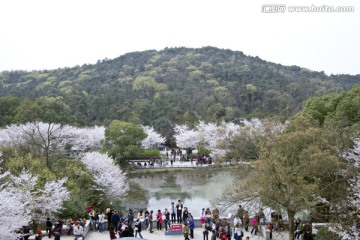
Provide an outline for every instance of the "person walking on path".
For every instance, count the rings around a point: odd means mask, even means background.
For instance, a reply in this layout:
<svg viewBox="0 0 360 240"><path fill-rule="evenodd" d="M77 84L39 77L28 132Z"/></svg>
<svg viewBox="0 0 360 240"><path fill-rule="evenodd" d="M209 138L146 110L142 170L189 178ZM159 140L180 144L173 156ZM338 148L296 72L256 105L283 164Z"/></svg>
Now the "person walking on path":
<svg viewBox="0 0 360 240"><path fill-rule="evenodd" d="M149 227L149 216L150 214L148 210L146 209L144 213L145 219L145 226L147 230Z"/></svg>
<svg viewBox="0 0 360 240"><path fill-rule="evenodd" d="M143 238L141 234L141 223L139 218L138 218L135 223L135 230L134 228L135 234L135 236L136 238L138 233L141 239L142 238Z"/></svg>
<svg viewBox="0 0 360 240"><path fill-rule="evenodd" d="M172 224L176 222L176 209L174 203L175 202L172 202L170 208L171 218L171 222Z"/></svg>
<svg viewBox="0 0 360 240"><path fill-rule="evenodd" d="M243 205L239 205L239 208L238 208L236 216L240 218L240 219L243 224L244 218L244 214L245 212L243 207L241 206Z"/></svg>
<svg viewBox="0 0 360 240"><path fill-rule="evenodd" d="M153 233L153 210L151 210L149 214L149 228L148 229L150 233Z"/></svg>
<svg viewBox="0 0 360 240"><path fill-rule="evenodd" d="M187 207L184 207L182 220L184 223L187 222L187 217L188 219L189 212Z"/></svg>
<svg viewBox="0 0 360 240"><path fill-rule="evenodd" d="M165 231L169 231L167 230L170 229L170 213L167 209L166 207L165 210L163 214L164 218Z"/></svg>
<svg viewBox="0 0 360 240"><path fill-rule="evenodd" d="M205 219L207 224L210 225L211 217L211 212L210 208L207 208L205 211Z"/></svg>
<svg viewBox="0 0 360 240"><path fill-rule="evenodd" d="M243 231L240 229L240 224L236 224L234 230L234 239L237 240L242 240L242 238L244 235Z"/></svg>
<svg viewBox="0 0 360 240"><path fill-rule="evenodd" d="M249 224L250 222L248 211L245 211L244 214L243 222L245 227L245 231L248 231Z"/></svg>
<svg viewBox="0 0 360 240"><path fill-rule="evenodd" d="M129 223L129 227L133 227L132 226L134 219L134 214L132 210L133 209L129 209L127 217L127 219Z"/></svg>
<svg viewBox="0 0 360 240"><path fill-rule="evenodd" d="M255 216L252 220L251 222L253 227L251 231L251 233L252 235L254 231L255 233L253 234L257 235L258 229L258 225L257 216Z"/></svg>
<svg viewBox="0 0 360 240"><path fill-rule="evenodd" d="M156 214L157 230L162 230L162 225L163 219L161 210L159 209L157 213Z"/></svg>
<svg viewBox="0 0 360 240"><path fill-rule="evenodd" d="M119 212L117 212L113 214L111 218L111 223L114 227L114 231L117 232L118 232L118 225L120 221L120 217Z"/></svg>
<svg viewBox="0 0 360 240"><path fill-rule="evenodd" d="M99 226L99 232L103 232L105 230L104 228L105 220L105 216L102 211L101 211L98 216Z"/></svg>
<svg viewBox="0 0 360 240"><path fill-rule="evenodd" d="M114 227L112 226L110 226L109 231L110 236L110 240L112 240L117 239L116 235L114 231Z"/></svg>
<svg viewBox="0 0 360 240"><path fill-rule="evenodd" d="M194 239L194 235L195 223L192 215L190 214L192 213L188 213L187 221L189 226L190 232L190 236L193 240Z"/></svg>
<svg viewBox="0 0 360 240"><path fill-rule="evenodd" d="M113 209L108 209L110 210L106 213L107 217L108 227L107 225L108 231L110 231L111 223L112 215L114 214Z"/></svg>
<svg viewBox="0 0 360 240"><path fill-rule="evenodd" d="M209 227L207 223L206 223L202 225L203 233L203 240L207 240L209 239L208 237L210 229L211 231L211 227Z"/></svg>
<svg viewBox="0 0 360 240"><path fill-rule="evenodd" d="M47 233L49 238L51 238L51 234L53 225L50 219L51 218L47 218L46 225L46 233Z"/></svg>
<svg viewBox="0 0 360 240"><path fill-rule="evenodd" d="M212 230L212 233L211 240L216 240L216 235L217 235L215 230Z"/></svg>
<svg viewBox="0 0 360 240"><path fill-rule="evenodd" d="M190 229L189 228L188 223L185 223L184 226L183 232L184 236L184 240L190 240L188 236L189 236Z"/></svg>

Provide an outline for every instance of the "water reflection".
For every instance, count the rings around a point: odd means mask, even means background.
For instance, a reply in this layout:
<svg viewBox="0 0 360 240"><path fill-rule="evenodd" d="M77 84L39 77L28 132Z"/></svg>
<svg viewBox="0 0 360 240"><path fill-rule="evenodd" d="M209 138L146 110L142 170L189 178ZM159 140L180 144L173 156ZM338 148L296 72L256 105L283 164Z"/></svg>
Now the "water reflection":
<svg viewBox="0 0 360 240"><path fill-rule="evenodd" d="M225 170L211 169L200 170L174 171L167 173L147 173L143 175L138 175L130 177L130 181L139 185L144 191L148 200L147 205L140 207L155 211L159 209L163 210L170 207L171 202L177 202L178 198L182 200L184 204L195 217L198 217L202 208L210 207L210 201L220 197L225 186L229 186L232 184L235 174L237 175L233 170L227 169Z"/></svg>

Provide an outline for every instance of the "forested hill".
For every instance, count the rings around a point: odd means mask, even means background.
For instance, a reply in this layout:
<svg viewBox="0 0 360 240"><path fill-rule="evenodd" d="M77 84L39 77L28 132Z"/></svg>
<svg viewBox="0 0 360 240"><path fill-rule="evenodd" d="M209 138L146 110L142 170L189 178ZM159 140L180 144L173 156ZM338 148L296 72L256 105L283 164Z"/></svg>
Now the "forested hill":
<svg viewBox="0 0 360 240"><path fill-rule="evenodd" d="M173 123L184 123L192 125L196 120L202 120L215 122L221 120L233 120L244 117L262 117L272 115L279 115L285 117L289 117L300 109L302 102L312 96L318 96L330 93L338 93L349 89L353 86L360 83L360 75L334 75L328 76L321 72L316 72L296 66L285 66L265 61L257 57L246 56L242 52L220 49L212 47L205 47L200 49L178 48L168 48L161 51L153 50L129 53L112 60L103 60L93 65L88 65L45 71L5 71L0 73L0 95L3 100L10 96L34 99L44 96L54 97L61 96L64 102L70 106L70 111L76 122L82 125L101 124L106 124L115 119L122 119L126 121L153 126L157 129L169 127Z"/></svg>

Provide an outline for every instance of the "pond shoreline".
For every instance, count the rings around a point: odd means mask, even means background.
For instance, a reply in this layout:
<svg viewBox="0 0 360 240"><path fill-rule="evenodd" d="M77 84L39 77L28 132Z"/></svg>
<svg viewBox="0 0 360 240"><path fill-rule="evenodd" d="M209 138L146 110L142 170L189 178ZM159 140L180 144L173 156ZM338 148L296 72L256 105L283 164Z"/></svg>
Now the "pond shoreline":
<svg viewBox="0 0 360 240"><path fill-rule="evenodd" d="M227 165L207 166L198 166L178 167L177 166L171 167L160 167L140 168L136 168L129 171L130 176L131 175L135 175L147 173L161 173L179 172L200 171L207 171L211 170L212 171L221 170L225 170L229 169L230 170L239 169L245 166L252 166L248 164L239 164L237 165Z"/></svg>

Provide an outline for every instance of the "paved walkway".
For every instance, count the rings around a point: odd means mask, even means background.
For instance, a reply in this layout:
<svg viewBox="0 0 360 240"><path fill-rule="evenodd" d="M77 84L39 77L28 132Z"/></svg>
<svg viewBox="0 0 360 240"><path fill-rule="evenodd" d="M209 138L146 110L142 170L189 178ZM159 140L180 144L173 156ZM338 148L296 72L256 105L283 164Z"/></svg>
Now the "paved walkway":
<svg viewBox="0 0 360 240"><path fill-rule="evenodd" d="M155 163L154 166L154 167L147 166L142 168L146 169L153 168L169 168L173 167L175 168L192 167L209 167L214 166L211 164L205 164L199 165L195 164L197 163L195 159L192 163L189 161L182 162L178 160L174 161L172 166L170 160L167 160L169 161L165 161L161 166L159 163Z"/></svg>
<svg viewBox="0 0 360 240"><path fill-rule="evenodd" d="M184 239L183 235L179 235L165 236L164 230L160 231L154 230L154 233L150 234L147 230L141 232L144 239L151 240L182 240ZM105 233L93 232L92 231L86 236L85 240L110 240L109 233L108 231L104 232ZM288 236L287 232L282 232L280 233L274 233L273 238L273 240L288 240ZM261 236L257 235L251 235L250 232L245 232L244 230L244 235L243 240L245 240L245 236L249 236L251 240L264 240L266 239ZM194 231L194 239L197 240L203 240L202 229L197 227ZM61 240L72 240L75 238L72 236L63 236L62 235ZM45 240L49 238L45 237L42 239ZM209 240L211 236L211 232L209 235Z"/></svg>

